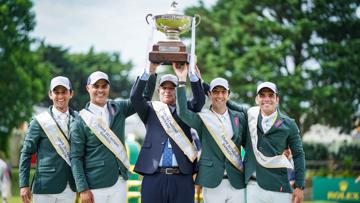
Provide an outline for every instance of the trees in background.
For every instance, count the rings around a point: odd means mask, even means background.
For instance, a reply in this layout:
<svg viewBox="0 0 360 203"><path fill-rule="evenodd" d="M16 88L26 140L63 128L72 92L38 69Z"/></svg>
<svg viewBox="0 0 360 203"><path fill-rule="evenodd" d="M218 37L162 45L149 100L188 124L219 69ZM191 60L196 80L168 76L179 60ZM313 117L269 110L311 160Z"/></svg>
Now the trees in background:
<svg viewBox="0 0 360 203"><path fill-rule="evenodd" d="M35 26L34 13L30 10L32 6L32 1L28 0L10 1L4 0L0 0L0 93L1 97L0 102L0 150L7 152L8 147L7 142L13 128L18 126L25 121L28 121L32 115L33 105L40 101L44 96L46 82L49 77L49 71L46 66L40 65L36 55L30 51L30 46L33 40L28 36Z"/></svg>
<svg viewBox="0 0 360 203"><path fill-rule="evenodd" d="M202 2L197 6L191 7L186 10L187 15L199 14L203 18L197 29L196 51L198 58L198 64L206 81L221 76L229 79L233 98L241 102L253 105L257 83L264 81L273 81L279 86L281 110L293 117L301 128L302 132L307 131L312 124L317 123L339 126L348 131L353 129L355 113L359 110L360 86L360 57L359 53L360 33L360 19L356 12L360 5L359 1L353 0L346 1L326 0L288 1L270 0L220 0L212 7L207 9Z"/></svg>
<svg viewBox="0 0 360 203"><path fill-rule="evenodd" d="M50 66L51 74L52 76L61 75L67 76L71 80L75 94L69 104L76 110L81 110L90 99L86 90L87 77L93 72L99 70L108 74L111 83L110 96L112 98L125 97L129 97L132 83L128 76L133 65L131 62L122 62L119 53L95 53L94 49L91 47L87 53L71 53L66 49L60 46L47 45L43 42L41 42L36 52L41 59L42 63ZM50 101L47 97L42 103L45 106L50 105Z"/></svg>

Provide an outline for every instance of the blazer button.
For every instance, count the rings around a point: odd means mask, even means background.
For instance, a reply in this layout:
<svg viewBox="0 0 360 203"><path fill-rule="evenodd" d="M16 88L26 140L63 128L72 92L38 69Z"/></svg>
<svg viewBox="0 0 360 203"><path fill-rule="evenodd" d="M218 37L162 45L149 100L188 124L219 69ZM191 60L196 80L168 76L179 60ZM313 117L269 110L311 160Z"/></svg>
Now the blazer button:
<svg viewBox="0 0 360 203"><path fill-rule="evenodd" d="M260 148L258 149L262 151L264 149L262 147L258 147Z"/></svg>

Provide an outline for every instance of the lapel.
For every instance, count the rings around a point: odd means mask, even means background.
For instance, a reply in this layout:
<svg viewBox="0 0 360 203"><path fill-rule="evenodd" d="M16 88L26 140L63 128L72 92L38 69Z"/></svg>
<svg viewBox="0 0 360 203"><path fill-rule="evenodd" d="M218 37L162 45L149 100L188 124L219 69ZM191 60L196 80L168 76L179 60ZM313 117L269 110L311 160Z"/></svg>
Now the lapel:
<svg viewBox="0 0 360 203"><path fill-rule="evenodd" d="M54 117L52 110L52 108L54 108L52 104L48 109L48 111L56 124L59 129L66 139L69 141L69 140L68 136L66 136L59 124L58 124L56 119ZM70 109L69 107L69 112L70 116L68 125L68 129L70 132L70 122L72 117L70 113Z"/></svg>
<svg viewBox="0 0 360 203"><path fill-rule="evenodd" d="M114 105L109 101L107 101L107 106L109 114L109 118L110 124L109 128L111 129L112 126L114 121L114 118L116 114L116 110ZM91 112L89 109L90 102L88 102L85 107L85 109L89 110Z"/></svg>
<svg viewBox="0 0 360 203"><path fill-rule="evenodd" d="M262 126L262 116L260 111L259 113L257 127L258 131L262 132L261 133L261 134L265 134L264 133Z"/></svg>
<svg viewBox="0 0 360 203"><path fill-rule="evenodd" d="M107 104L107 106L109 114L110 128L112 127L114 121L115 113L116 113L115 110L115 106L113 106L111 102L108 101Z"/></svg>
<svg viewBox="0 0 360 203"><path fill-rule="evenodd" d="M237 114L230 109L228 107L228 111L230 118L231 122L233 131L234 135L233 133L232 140L235 141L239 136L239 118Z"/></svg>
<svg viewBox="0 0 360 203"><path fill-rule="evenodd" d="M283 124L284 120L284 116L279 110L278 108L277 110L278 114L276 119L274 123L271 127L266 134L270 134L271 133L277 129Z"/></svg>

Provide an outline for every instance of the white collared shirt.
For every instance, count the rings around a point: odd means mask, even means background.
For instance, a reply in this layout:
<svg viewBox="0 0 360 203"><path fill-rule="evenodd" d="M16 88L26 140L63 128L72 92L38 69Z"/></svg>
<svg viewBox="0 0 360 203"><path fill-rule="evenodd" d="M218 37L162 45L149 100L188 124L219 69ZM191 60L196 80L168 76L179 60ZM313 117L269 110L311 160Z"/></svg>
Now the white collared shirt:
<svg viewBox="0 0 360 203"><path fill-rule="evenodd" d="M213 111L225 127L226 132L230 139L233 137L233 132L234 134L231 121L230 116L228 110L226 110L224 114L220 114L214 111Z"/></svg>
<svg viewBox="0 0 360 203"><path fill-rule="evenodd" d="M177 167L178 165L177 159L176 159L174 151L173 150L172 159L172 167ZM171 113L174 113L175 109L176 111L176 106L172 105L168 105L169 108ZM163 153L162 155L159 163L159 167L162 167L163 165ZM170 142L169 138L167 139L168 147L168 148L172 148L172 146Z"/></svg>
<svg viewBox="0 0 360 203"><path fill-rule="evenodd" d="M107 126L110 126L110 114L107 107L107 104L106 104L102 107L99 106L90 102L90 103L89 107L88 107L91 112L97 116L103 119L103 120Z"/></svg>
<svg viewBox="0 0 360 203"><path fill-rule="evenodd" d="M61 112L54 107L53 106L52 111L53 115L56 122L60 127L66 137L69 138L69 126L70 114L68 109L66 112Z"/></svg>
<svg viewBox="0 0 360 203"><path fill-rule="evenodd" d="M264 133L269 132L267 131L271 128L275 121L277 116L277 111L275 111L275 112L268 116L264 115L262 115L262 123L261 121L263 131Z"/></svg>

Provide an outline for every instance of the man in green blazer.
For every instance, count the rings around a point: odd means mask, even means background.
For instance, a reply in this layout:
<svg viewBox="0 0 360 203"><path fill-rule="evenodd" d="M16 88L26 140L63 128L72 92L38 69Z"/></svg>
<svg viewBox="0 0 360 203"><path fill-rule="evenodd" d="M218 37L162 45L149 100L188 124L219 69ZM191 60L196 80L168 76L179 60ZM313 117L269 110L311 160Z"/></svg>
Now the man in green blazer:
<svg viewBox="0 0 360 203"><path fill-rule="evenodd" d="M102 202L107 203L119 202L126 203L126 181L128 178L129 162L127 156L125 146L125 119L135 113L135 111L130 100L108 100L110 85L110 81L107 74L100 71L95 71L89 76L86 88L90 96L90 101L83 110L80 111L79 116L71 126L71 164L77 189L80 194L81 201L84 203ZM152 95L156 81L151 80L149 85L153 87L148 93Z"/></svg>
<svg viewBox="0 0 360 203"><path fill-rule="evenodd" d="M69 79L65 77L59 76L51 79L50 89L48 94L53 103L48 110L34 117L30 124L25 136L20 158L19 169L19 179L20 195L24 203L30 203L33 192L33 202L44 202L48 203L63 202L74 202L76 196L75 189L75 185L70 166L69 152L69 125L73 121L76 114L73 110L68 107L69 100L73 97L73 93ZM29 181L31 158L32 154L36 154L37 159L34 178L30 187ZM58 145L55 143L61 143L65 145ZM62 149L64 153L61 153Z"/></svg>
<svg viewBox="0 0 360 203"><path fill-rule="evenodd" d="M279 100L278 90L275 84L271 82L264 82L258 85L257 90L256 103L258 106L250 108L247 112L248 126L249 132L246 141L246 154L244 159L245 169L245 180L247 184L247 203L254 203L263 202L267 203L278 202L290 203L292 198L291 193L293 193L294 202L298 203L303 200L303 192L305 181L305 157L298 128L294 120L281 113L278 108ZM293 192L288 179L287 168L294 168L295 172L295 189ZM294 166L290 163L283 153L289 147L293 155ZM230 108L243 111L244 109L230 103Z"/></svg>
<svg viewBox="0 0 360 203"><path fill-rule="evenodd" d="M204 110L197 114L188 109L186 103L186 89L185 85L179 85L176 92L178 114L182 121L197 131L200 138L202 147L201 156L199 162L199 169L195 182L203 187L203 197L205 203L236 203L245 202L245 186L243 166L240 152L241 146L245 144L246 130L246 122L244 114L227 108L226 104L229 98L230 91L228 81L222 78L217 78L211 81L209 97L211 98L211 106L209 110ZM175 71L180 81L186 81L187 70L176 69Z"/></svg>

